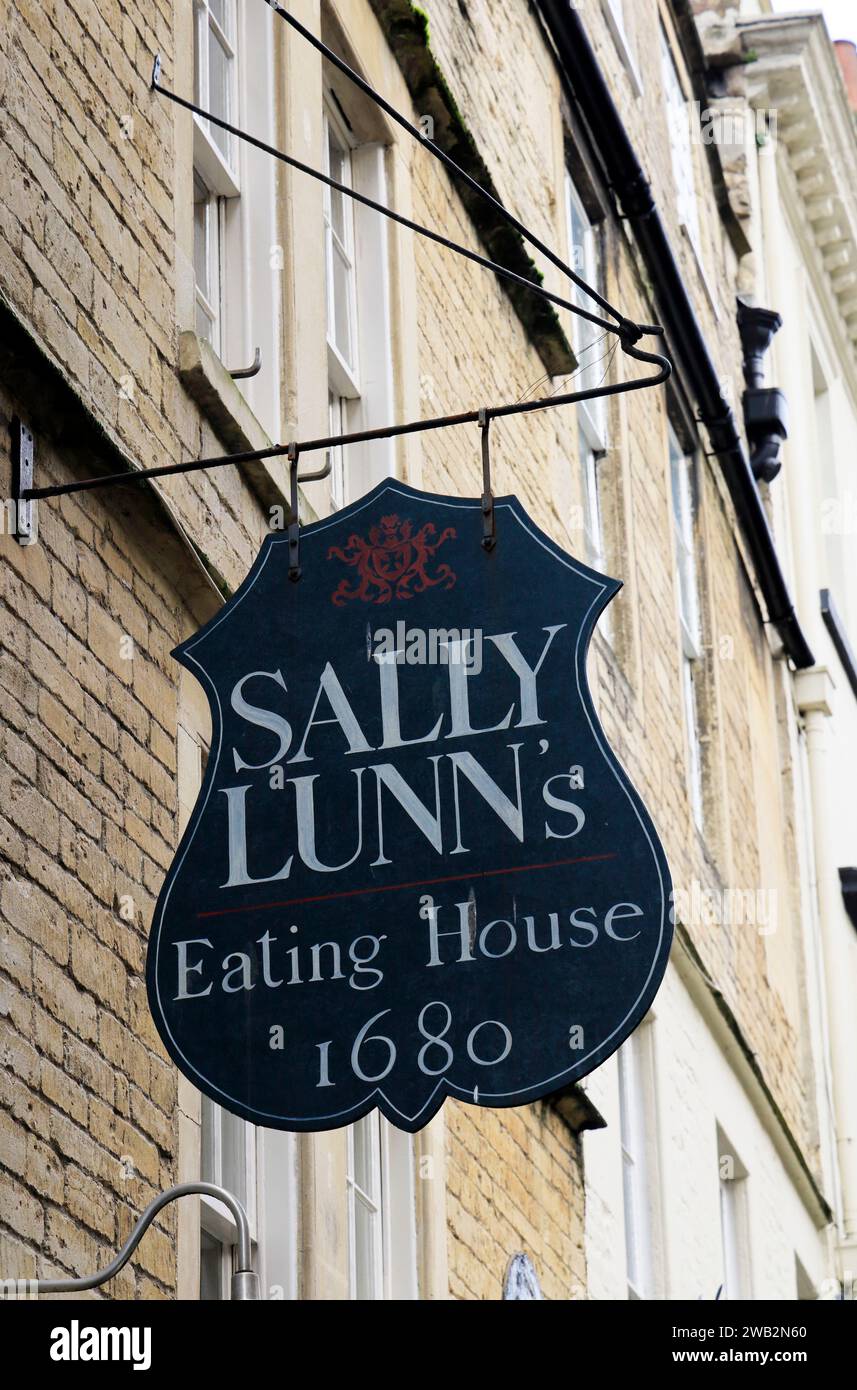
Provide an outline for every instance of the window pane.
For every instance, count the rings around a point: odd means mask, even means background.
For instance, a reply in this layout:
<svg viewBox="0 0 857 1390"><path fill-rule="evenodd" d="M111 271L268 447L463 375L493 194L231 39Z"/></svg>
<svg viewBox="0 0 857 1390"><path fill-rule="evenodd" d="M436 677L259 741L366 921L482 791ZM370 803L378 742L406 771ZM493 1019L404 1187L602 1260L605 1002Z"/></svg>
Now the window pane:
<svg viewBox="0 0 857 1390"><path fill-rule="evenodd" d="M203 1230L201 1234L200 1269L200 1301L219 1301L222 1297L222 1247L220 1243Z"/></svg>
<svg viewBox="0 0 857 1390"><path fill-rule="evenodd" d="M623 1152L623 1188L627 1270L627 1277L633 1296L645 1298L650 1295L652 1279L652 1256L649 1220L649 1178L646 1159L646 1137L650 1114L644 1087L641 1052L642 1042L638 1035L633 1035L618 1053L620 1108L620 1127Z"/></svg>
<svg viewBox="0 0 857 1390"><path fill-rule="evenodd" d="M592 223L581 198L569 176L567 180L567 188L572 265L581 278L594 289L601 292L603 281L600 240L597 227ZM606 347L603 335L592 325L574 315L571 331L571 341L580 364L575 380L581 389L595 389L604 381ZM600 436L599 442L603 447L606 422L605 402L600 398L587 402L586 409ZM596 310L597 306L590 296L578 286L572 286L572 298L577 305L590 311Z"/></svg>
<svg viewBox="0 0 857 1390"><path fill-rule="evenodd" d="M699 234L689 112L673 56L666 38L662 31L662 62L672 160L673 177L675 182L679 221L686 227L694 242L698 241Z"/></svg>
<svg viewBox="0 0 857 1390"><path fill-rule="evenodd" d="M206 298L210 300L209 265L208 216L210 195L199 175L194 172L194 264L196 285Z"/></svg>
<svg viewBox="0 0 857 1390"><path fill-rule="evenodd" d="M203 105L204 92L203 87L203 71L205 64L205 52L204 39L207 28L207 24L204 17L200 18L200 13L194 10L194 101L196 105Z"/></svg>
<svg viewBox="0 0 857 1390"><path fill-rule="evenodd" d="M679 447L672 430L670 430L670 461L673 514L677 529L681 532L683 525L681 498L681 469L683 462L683 454Z"/></svg>
<svg viewBox="0 0 857 1390"><path fill-rule="evenodd" d="M374 1117L369 1116L353 1125L353 1180L357 1187L374 1201L376 1200L375 1149L373 1138Z"/></svg>
<svg viewBox="0 0 857 1390"><path fill-rule="evenodd" d="M340 445L329 452L327 460L331 467L330 482L331 504L337 510L345 505L346 498L344 458L344 450ZM334 391L329 391L329 429L330 437L334 438L344 433L346 420L343 400Z"/></svg>
<svg viewBox="0 0 857 1390"><path fill-rule="evenodd" d="M194 270L197 293L196 316L196 333L218 349L217 318L219 313L221 293L220 242L219 232L220 210L218 202L195 170L194 175Z"/></svg>
<svg viewBox="0 0 857 1390"><path fill-rule="evenodd" d="M353 367L351 316L352 271L350 267L344 260L338 247L334 243L332 257L333 261L334 337L335 345L348 366Z"/></svg>
<svg viewBox="0 0 857 1390"><path fill-rule="evenodd" d="M379 1118L373 1114L354 1124L350 1129L348 1153L349 1159L349 1240L351 1271L351 1297L358 1299L376 1299L382 1296L382 1277L383 1273L380 1152L380 1137Z"/></svg>
<svg viewBox="0 0 857 1390"><path fill-rule="evenodd" d="M245 1121L225 1110L221 1110L221 1121L222 1185L234 1194L246 1209L247 1205L247 1127Z"/></svg>
<svg viewBox="0 0 857 1390"><path fill-rule="evenodd" d="M328 129L328 170L330 177L339 182L350 186L348 175L348 166L350 162L329 126ZM334 230L341 241L347 246L348 242L346 215L346 196L336 190L329 189L331 223Z"/></svg>
<svg viewBox="0 0 857 1390"><path fill-rule="evenodd" d="M214 325L212 317L201 303L197 300L195 324L197 336L213 345L214 329Z"/></svg>
<svg viewBox="0 0 857 1390"><path fill-rule="evenodd" d="M350 200L342 193L328 188L325 202L327 234L327 311L329 339L352 374L356 368L356 339L354 319L356 290L353 257L354 234L353 209ZM326 144L325 151L326 173L348 188L352 185L351 152L339 137L330 119L325 116Z"/></svg>
<svg viewBox="0 0 857 1390"><path fill-rule="evenodd" d="M626 1265L628 1282L639 1293L641 1286L639 1262L638 1239L635 1224L635 1205L634 1172L633 1163L623 1156L623 1185L624 1219L626 1246Z"/></svg>
<svg viewBox="0 0 857 1390"><path fill-rule="evenodd" d="M671 429L670 434L670 458L672 501L675 536L675 549L679 586L680 616L684 634L689 645L688 655L698 656L701 638L698 587L696 568L692 474L693 460L685 456Z"/></svg>
<svg viewBox="0 0 857 1390"><path fill-rule="evenodd" d="M699 828L703 829L703 795L701 750L699 738L699 723L694 675L695 661L685 656L683 660L683 694L688 734L690 769L690 797L695 822Z"/></svg>
<svg viewBox="0 0 857 1390"><path fill-rule="evenodd" d="M226 33L228 34L229 30L228 23L228 7L227 0L209 0L209 8L212 14Z"/></svg>
<svg viewBox="0 0 857 1390"><path fill-rule="evenodd" d="M214 31L209 29L209 109L215 115L225 120L230 120L229 84L230 80L230 61ZM230 161L230 135L217 126L210 124L210 135L229 163Z"/></svg>
<svg viewBox="0 0 857 1390"><path fill-rule="evenodd" d="M597 568L603 557L603 541L598 473L598 458L588 442L582 427L579 431L579 446L583 477L585 497L585 512L587 543L587 560Z"/></svg>
<svg viewBox="0 0 857 1390"><path fill-rule="evenodd" d="M571 207L570 213L571 223L572 257L572 268L585 279L586 273L586 237L587 227L584 221L582 208L577 197L572 190L570 201Z"/></svg>
<svg viewBox="0 0 857 1390"><path fill-rule="evenodd" d="M217 1106L204 1094L201 1103L201 1181L217 1184L219 1180L217 1161Z"/></svg>
<svg viewBox="0 0 857 1390"><path fill-rule="evenodd" d="M355 1194L354 1201L354 1236L355 1280L354 1297L359 1300L372 1300L378 1297L378 1275L375 1256L375 1223L380 1220L380 1215L372 1212L364 1205L359 1196Z"/></svg>

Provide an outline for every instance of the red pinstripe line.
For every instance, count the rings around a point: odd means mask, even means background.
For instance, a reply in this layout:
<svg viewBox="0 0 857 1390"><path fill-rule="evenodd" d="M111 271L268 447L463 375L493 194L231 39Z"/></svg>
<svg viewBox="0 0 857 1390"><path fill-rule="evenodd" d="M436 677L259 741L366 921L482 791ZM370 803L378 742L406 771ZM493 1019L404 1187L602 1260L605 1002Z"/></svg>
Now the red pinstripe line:
<svg viewBox="0 0 857 1390"><path fill-rule="evenodd" d="M618 857L617 851L604 854L554 861L549 863L485 870L476 875L468 873L445 877L331 893L260 905L218 910L197 914L198 920L202 920L251 912L261 912L275 909L373 894L407 890L425 886L432 886L461 881L476 877L482 878L526 872L535 872L563 866L610 860Z"/></svg>

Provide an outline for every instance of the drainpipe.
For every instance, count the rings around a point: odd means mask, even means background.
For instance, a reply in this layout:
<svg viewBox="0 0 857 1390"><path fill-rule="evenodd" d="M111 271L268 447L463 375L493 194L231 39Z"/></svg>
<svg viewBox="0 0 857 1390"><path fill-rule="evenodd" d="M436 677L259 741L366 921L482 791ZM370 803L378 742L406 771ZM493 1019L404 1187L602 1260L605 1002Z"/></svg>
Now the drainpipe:
<svg viewBox="0 0 857 1390"><path fill-rule="evenodd" d="M843 1257L853 1258L857 1253L857 1087L854 1082L854 1059L857 1055L857 1036L853 992L853 976L838 868L832 849L835 840L830 803L831 772L829 735L834 685L827 668L798 673L796 684L797 702L805 723L819 913L828 1020L829 1049L831 1054L837 1156L841 1195L839 1218Z"/></svg>
<svg viewBox="0 0 857 1390"><path fill-rule="evenodd" d="M775 627L786 653L799 670L814 666L814 657L799 622L778 557L768 520L732 411L720 387L719 376L699 324L647 180L593 50L580 15L569 0L538 0L537 6L553 42L570 95L587 125L625 219L630 222L657 294L659 310L673 353L681 362L727 484L764 599L769 621Z"/></svg>

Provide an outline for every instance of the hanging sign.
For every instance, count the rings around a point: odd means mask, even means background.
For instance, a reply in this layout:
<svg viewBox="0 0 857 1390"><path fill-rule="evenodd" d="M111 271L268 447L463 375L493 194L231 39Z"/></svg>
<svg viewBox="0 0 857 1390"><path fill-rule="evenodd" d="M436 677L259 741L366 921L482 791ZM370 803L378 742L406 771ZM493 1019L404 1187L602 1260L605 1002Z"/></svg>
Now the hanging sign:
<svg viewBox="0 0 857 1390"><path fill-rule="evenodd" d="M514 1107L554 1093L601 1064L643 1020L664 974L672 937L669 872L652 821L609 746L595 714L586 678L586 652L597 618L621 586L570 558L537 528L514 497L496 502L497 548L483 550L481 502L428 495L390 479L359 502L301 532L301 581L290 583L288 538L268 537L248 579L219 615L175 653L206 689L212 712L212 746L198 803L156 906L147 966L150 1006L161 1037L178 1067L211 1099L260 1126L320 1131L348 1124L377 1106L395 1125L414 1132L426 1124L449 1094L480 1107Z"/></svg>

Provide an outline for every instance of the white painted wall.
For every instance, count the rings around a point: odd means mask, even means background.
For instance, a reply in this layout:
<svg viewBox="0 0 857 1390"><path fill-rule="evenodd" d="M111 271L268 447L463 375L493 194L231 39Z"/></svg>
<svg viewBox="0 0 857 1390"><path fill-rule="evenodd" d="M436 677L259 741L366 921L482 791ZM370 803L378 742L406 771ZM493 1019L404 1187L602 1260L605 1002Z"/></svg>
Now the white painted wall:
<svg viewBox="0 0 857 1390"><path fill-rule="evenodd" d="M830 282L817 253L805 209L782 152L771 148L758 153L762 218L760 229L770 302L782 315L785 323L773 346L769 380L787 390L794 429L784 452L784 475L773 486L778 492L778 539L793 538L787 565L800 619L812 645L817 667L826 672L824 712L804 708L799 736L806 765L806 785L797 795L797 817L809 849L808 882L804 882L804 931L815 933L808 945L816 955L821 988L820 1015L822 1037L814 1061L823 1083L819 1097L821 1139L827 1165L832 1167L830 1198L837 1206L841 1277L857 1268L857 1087L853 1081L857 1042L857 934L845 911L838 880L839 867L857 867L857 816L853 794L857 763L857 701L820 613L820 589L830 589L853 650L857 646L857 360L844 332ZM796 686L798 698L806 707L805 677ZM851 159L857 174L857 141Z"/></svg>
<svg viewBox="0 0 857 1390"><path fill-rule="evenodd" d="M658 1296L669 1299L713 1299L723 1278L719 1191L717 1125L723 1127L747 1171L746 1189L752 1298L797 1299L796 1255L817 1288L828 1275L825 1236L805 1206L772 1141L764 1122L704 1021L674 965L670 966L657 1002L657 1013L651 1024L657 1098L655 1123L661 1173L655 1175L653 1239L661 1242L662 1283ZM626 1299L622 1178L617 1063L614 1057L587 1080L586 1090L607 1121L606 1130L587 1132L583 1138L586 1181L586 1248L590 1298Z"/></svg>

